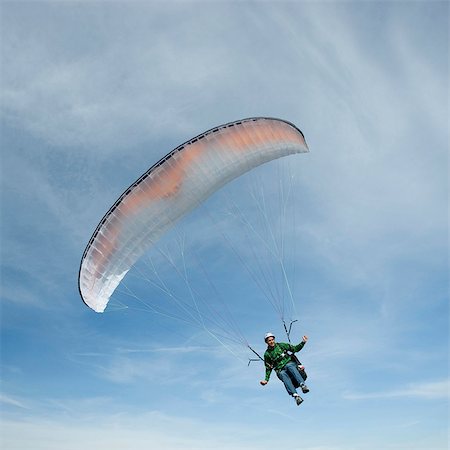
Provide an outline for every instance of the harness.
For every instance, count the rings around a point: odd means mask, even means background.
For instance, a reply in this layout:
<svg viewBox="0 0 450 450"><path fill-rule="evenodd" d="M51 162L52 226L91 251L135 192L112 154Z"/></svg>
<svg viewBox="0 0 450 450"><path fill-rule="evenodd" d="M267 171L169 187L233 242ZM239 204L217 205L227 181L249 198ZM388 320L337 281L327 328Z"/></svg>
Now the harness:
<svg viewBox="0 0 450 450"><path fill-rule="evenodd" d="M288 350L284 351L284 349L281 354L277 355L273 360L272 358L272 364L268 364L268 366L278 374L282 369L276 370L275 367L277 364L279 362L288 355L291 356L288 352L290 352ZM280 345L278 343L274 345L276 346ZM292 355L294 354L292 353L291 353Z"/></svg>

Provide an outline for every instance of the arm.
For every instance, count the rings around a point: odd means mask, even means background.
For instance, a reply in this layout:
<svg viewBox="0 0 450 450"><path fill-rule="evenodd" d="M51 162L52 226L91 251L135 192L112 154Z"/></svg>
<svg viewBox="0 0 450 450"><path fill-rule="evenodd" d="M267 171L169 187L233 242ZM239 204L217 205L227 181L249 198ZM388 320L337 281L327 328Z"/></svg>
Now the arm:
<svg viewBox="0 0 450 450"><path fill-rule="evenodd" d="M265 355L264 354L265 369L266 367L265 375L265 379L261 381L260 380L260 384L264 386L265 385L268 383L272 370L272 366L267 356Z"/></svg>
<svg viewBox="0 0 450 450"><path fill-rule="evenodd" d="M304 346L308 340L308 336L304 335L302 341L297 345L291 346L294 353L299 352Z"/></svg>

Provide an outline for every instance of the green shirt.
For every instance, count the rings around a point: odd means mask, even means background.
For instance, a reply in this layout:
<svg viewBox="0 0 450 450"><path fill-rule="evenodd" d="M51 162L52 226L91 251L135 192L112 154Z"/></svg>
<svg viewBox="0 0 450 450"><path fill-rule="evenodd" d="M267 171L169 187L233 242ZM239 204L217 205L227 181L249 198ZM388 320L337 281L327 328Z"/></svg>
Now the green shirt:
<svg viewBox="0 0 450 450"><path fill-rule="evenodd" d="M291 356L287 352L289 351L294 353L300 351L305 344L304 340L297 345L293 345L286 343L281 342L275 344L274 348L268 347L264 354L264 360L266 369L265 380L269 381L270 376L273 369L277 372L281 370L287 363L291 361Z"/></svg>

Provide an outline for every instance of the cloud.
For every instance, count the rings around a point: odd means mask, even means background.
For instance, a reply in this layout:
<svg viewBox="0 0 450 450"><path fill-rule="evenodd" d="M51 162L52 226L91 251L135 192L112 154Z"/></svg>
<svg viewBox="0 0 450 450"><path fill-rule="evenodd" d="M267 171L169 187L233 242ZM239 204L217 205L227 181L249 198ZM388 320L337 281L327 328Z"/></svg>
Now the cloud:
<svg viewBox="0 0 450 450"><path fill-rule="evenodd" d="M3 33L3 54L6 62L2 100L5 117L12 123L20 125L31 133L60 148L76 145L79 150L90 153L94 147L96 152L106 155L147 142L150 136L159 137L185 130L191 130L195 115L189 113L204 108L205 102L211 103L218 92L223 93L224 80L234 72L228 65L232 54L226 45L217 45L204 37L223 28L230 18L222 6L217 3L212 10L206 5L193 16L185 14L188 5L152 4L140 5L139 11L133 6L125 10L119 5L109 5L112 9L103 28L94 27L97 6L85 4L81 15L76 8L61 9L47 5L46 9L57 16L58 20L47 22L44 30L31 21L26 38L20 35L20 52L16 48L20 27L16 22L29 20L28 14L11 6L4 8L11 21L4 21L10 31ZM63 26L69 22L91 24L93 48L85 47L83 38L67 46L64 39L52 39L55 34L64 33ZM168 15L173 26L161 26L161 20ZM213 21L222 11L221 22ZM234 34L229 34L229 41L235 41ZM30 73L24 69L31 66L35 69ZM113 29L116 40L109 39ZM148 20L141 20L144 14ZM39 40L33 37L39 33Z"/></svg>
<svg viewBox="0 0 450 450"><path fill-rule="evenodd" d="M2 7L2 117L6 144L2 153L2 249L4 309L5 363L20 365L21 377L4 372L12 392L36 392L29 399L4 394L2 417L2 447L41 450L150 448L178 449L263 448L273 437L266 417L280 427L289 418L296 423L296 432L277 436L277 446L294 448L300 437L304 449L393 448L441 448L447 423L434 415L448 398L447 380L406 385L400 378L416 361L433 362L428 367L439 367L447 357L442 337L448 334L444 321L448 308L443 294L447 224L447 198L446 71L442 50L447 48L447 5L437 1L430 5L382 2L356 4L275 2L249 3L113 3L8 3ZM76 293L76 273L83 248L98 221L121 192L155 161L185 139L219 123L250 115L272 115L291 120L303 130L312 153L288 161L299 182L296 188L297 233L298 277L298 316L311 338L303 354L313 390L301 410L293 406L276 377L264 391L257 383L263 372L261 365L234 360L222 347L206 350L193 344L206 342L206 333L173 327L156 350L142 335L162 325L162 320L145 321L137 310L96 316L84 309ZM233 284L229 274L243 270L227 263L216 233L205 233L193 220L187 234L209 268L231 290L226 298L251 341L262 348L261 332L281 326L274 311L267 312L255 293ZM379 359L392 371L393 380L383 392L375 392L367 375ZM404 424L419 424L400 436L392 431L400 420L380 402L371 401L377 398L394 400ZM26 307L30 304L57 305L66 301L65 315ZM40 345L49 352L41 358L32 353ZM223 220L232 235L237 227ZM191 339L179 340L178 335L190 333ZM236 238L245 253L252 251ZM412 398L420 407L408 408ZM348 428L352 420L362 426Z"/></svg>
<svg viewBox="0 0 450 450"><path fill-rule="evenodd" d="M194 388L202 388L198 384L197 377L200 371L205 371L205 365L208 360L212 364L221 366L219 378L229 384L233 381L232 371L236 369L236 360L229 355L223 348L214 346L177 346L157 345L154 341L147 344L143 339L141 344L133 347L129 341L110 341L111 351L102 353L91 352L87 353L76 353L69 355L70 359L76 363L80 364L98 378L116 384L136 386L148 383L158 384L166 386L189 385ZM229 375L224 376L224 371ZM217 375L213 378L217 380Z"/></svg>
<svg viewBox="0 0 450 450"><path fill-rule="evenodd" d="M450 391L449 393L450 384L449 380L444 380L440 381L411 384L403 388L394 390L368 393L352 393L348 392L343 395L344 399L355 400L360 400L384 398L397 398L408 397L427 400L441 400L450 398Z"/></svg>
<svg viewBox="0 0 450 450"><path fill-rule="evenodd" d="M242 444L240 441L243 431L242 427L234 426L233 433L228 433L225 427L205 426L200 422L187 418L169 416L156 412L150 412L137 417L121 414L114 416L103 416L87 417L84 423L63 420L3 421L2 426L2 443L7 448L13 445L17 448L32 448L36 450L69 450L83 448L92 448L110 450L128 448L130 443L135 450L152 448L177 449L236 449L242 449L259 448L255 445Z"/></svg>
<svg viewBox="0 0 450 450"><path fill-rule="evenodd" d="M0 403L3 403L4 405L17 407L18 408L26 409L30 408L22 401L18 399L4 394L0 394Z"/></svg>

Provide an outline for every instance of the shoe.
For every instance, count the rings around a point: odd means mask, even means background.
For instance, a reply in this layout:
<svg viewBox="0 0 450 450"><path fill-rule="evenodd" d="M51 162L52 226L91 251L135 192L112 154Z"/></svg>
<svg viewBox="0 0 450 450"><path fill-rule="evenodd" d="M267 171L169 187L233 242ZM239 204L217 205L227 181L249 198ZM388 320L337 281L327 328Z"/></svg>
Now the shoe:
<svg viewBox="0 0 450 450"><path fill-rule="evenodd" d="M303 401L303 400L298 394L294 394L294 398L296 402L297 405L300 405Z"/></svg>
<svg viewBox="0 0 450 450"><path fill-rule="evenodd" d="M306 384L303 384L299 387L301 387L303 393L308 393L309 391L309 389Z"/></svg>

